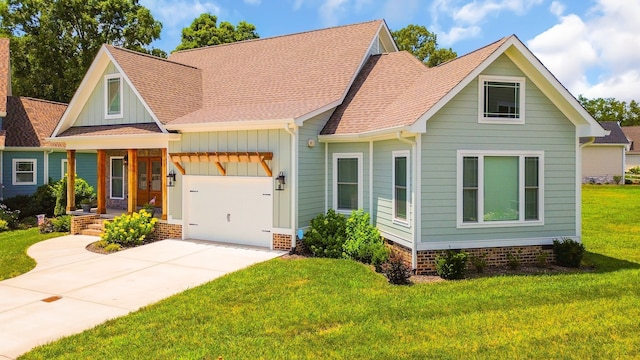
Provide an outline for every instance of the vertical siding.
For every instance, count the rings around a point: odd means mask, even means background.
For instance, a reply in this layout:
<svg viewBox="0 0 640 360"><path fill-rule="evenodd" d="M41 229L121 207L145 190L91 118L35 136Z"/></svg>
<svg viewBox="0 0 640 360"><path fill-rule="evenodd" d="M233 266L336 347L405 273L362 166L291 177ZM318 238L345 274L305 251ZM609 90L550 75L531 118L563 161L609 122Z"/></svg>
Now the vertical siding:
<svg viewBox="0 0 640 360"><path fill-rule="evenodd" d="M290 171L291 157L291 137L286 131L278 129L271 130L259 130L189 133L183 133L180 141L170 142L169 153L182 152L248 151L273 152L273 160L267 162L272 170L274 179L281 170L288 177ZM274 227L291 228L291 211L290 207L291 199L291 186L285 186L285 191L274 191ZM227 176L267 176L260 163L222 163L226 170ZM206 163L191 162L183 164L187 175L220 176L214 163ZM182 219L182 187L178 186L169 189L170 215L175 219ZM183 184L179 171L177 178L178 184ZM169 169L173 168L173 164L169 164Z"/></svg>
<svg viewBox="0 0 640 360"><path fill-rule="evenodd" d="M393 170L393 161L392 152L400 150L411 150L411 146L397 140L389 140L385 141L374 142L373 181L373 202L371 214L376 226L382 231L390 233L408 241L412 241L413 237L413 228L414 224L411 220L413 217L413 204L411 204L409 214L407 214L410 221L410 226L399 224L393 222L393 211L392 204L393 182L392 176ZM410 153L407 165L411 171L415 161L412 157ZM414 192L414 185L412 182L412 173L410 170L410 185L409 189L410 194Z"/></svg>
<svg viewBox="0 0 640 360"><path fill-rule="evenodd" d="M298 221L297 228L308 226L311 220L316 216L324 212L325 204L325 156L325 144L318 143L318 136L332 112L327 112L305 122L303 127L299 128L298 149L298 180L297 184L298 214ZM309 148L308 143L309 139L315 140L315 146Z"/></svg>
<svg viewBox="0 0 640 360"><path fill-rule="evenodd" d="M17 195L29 195L35 192L38 186L44 184L44 151L3 151L2 164L3 173L2 174L2 197L5 199L13 197ZM36 177L37 183L34 185L12 185L13 169L13 159L36 159Z"/></svg>
<svg viewBox="0 0 640 360"><path fill-rule="evenodd" d="M329 208L334 208L336 207L333 201L333 154L338 153L362 153L363 158L363 179L360 180L363 187L363 210L371 213L371 208L369 202L369 169L370 167L369 162L370 157L369 152L369 142L359 142L357 143L333 143L329 144L328 157L329 170L327 176L328 180L327 184L328 190L328 200Z"/></svg>
<svg viewBox="0 0 640 360"><path fill-rule="evenodd" d="M123 111L123 118L113 119L105 119L105 94L104 75L113 74L117 74L118 72L113 64L109 64L103 75L87 101L73 126L117 125L115 124L149 123L155 122L140 100L126 82L123 77L122 83L123 87L123 97L122 101Z"/></svg>
<svg viewBox="0 0 640 360"><path fill-rule="evenodd" d="M575 145L575 127L541 92L528 78L526 84L526 112L524 125L478 124L478 81L473 81L427 122L427 133L422 136L422 237L421 242L458 241L569 236L575 235L576 200ZM456 229L457 175L456 171L457 149L478 150L544 150L544 193L545 225L539 226L468 229ZM483 74L519 76L525 75L503 54Z"/></svg>

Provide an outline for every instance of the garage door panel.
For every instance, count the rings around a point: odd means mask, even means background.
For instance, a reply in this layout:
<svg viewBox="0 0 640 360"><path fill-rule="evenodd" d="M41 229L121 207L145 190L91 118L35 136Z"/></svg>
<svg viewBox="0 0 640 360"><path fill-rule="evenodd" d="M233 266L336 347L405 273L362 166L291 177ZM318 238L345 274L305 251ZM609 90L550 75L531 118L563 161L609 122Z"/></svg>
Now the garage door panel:
<svg viewBox="0 0 640 360"><path fill-rule="evenodd" d="M185 182L186 235L188 238L266 247L271 247L271 231L273 219L273 179L263 177L218 177L190 176Z"/></svg>

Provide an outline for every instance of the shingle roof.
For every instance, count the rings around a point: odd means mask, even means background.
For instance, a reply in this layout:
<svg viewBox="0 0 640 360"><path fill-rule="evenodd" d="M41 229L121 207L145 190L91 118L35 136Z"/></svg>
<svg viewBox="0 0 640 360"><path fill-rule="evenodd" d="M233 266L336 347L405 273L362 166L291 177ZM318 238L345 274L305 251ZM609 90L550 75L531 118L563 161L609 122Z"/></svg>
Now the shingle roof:
<svg viewBox="0 0 640 360"><path fill-rule="evenodd" d="M640 126L626 126L621 128L623 132L626 137L630 142L630 148L629 153L636 153L640 154Z"/></svg>
<svg viewBox="0 0 640 360"><path fill-rule="evenodd" d="M103 136L126 135L139 135L158 134L163 132L156 123L143 123L141 124L108 125L94 126L89 126L73 127L68 129L61 134L57 137L84 136Z"/></svg>
<svg viewBox="0 0 640 360"><path fill-rule="evenodd" d="M221 45L173 53L170 60L202 69L203 95L202 109L176 119L171 124L186 124L254 120L266 120L298 118L341 100L363 61L367 51L383 23L383 19L368 22L270 38L260 39Z"/></svg>
<svg viewBox="0 0 640 360"><path fill-rule="evenodd" d="M322 131L322 135L343 134L353 134L410 125L430 109L502 45L508 38L503 39L463 56L433 68L428 68L406 52L394 53L372 57L359 75L342 105L337 108Z"/></svg>
<svg viewBox="0 0 640 360"><path fill-rule="evenodd" d="M6 112L7 108L7 104L6 99L9 94L10 68L10 49L9 47L10 43L8 38L0 38L0 113Z"/></svg>
<svg viewBox="0 0 640 360"><path fill-rule="evenodd" d="M9 96L7 99L7 116L2 122L2 126L6 133L5 147L65 147L60 143L46 141L45 139L51 135L67 106L66 104L31 98Z"/></svg>
<svg viewBox="0 0 640 360"><path fill-rule="evenodd" d="M627 137L620 126L618 122L614 121L599 121L598 123L606 130L610 131L610 134L603 137L596 137L594 143L595 144L629 144ZM588 139L581 138L580 142L584 143L588 141Z"/></svg>
<svg viewBox="0 0 640 360"><path fill-rule="evenodd" d="M120 66L161 123L165 124L170 121L201 108L202 104L202 70L193 67L121 48L105 45L106 48Z"/></svg>

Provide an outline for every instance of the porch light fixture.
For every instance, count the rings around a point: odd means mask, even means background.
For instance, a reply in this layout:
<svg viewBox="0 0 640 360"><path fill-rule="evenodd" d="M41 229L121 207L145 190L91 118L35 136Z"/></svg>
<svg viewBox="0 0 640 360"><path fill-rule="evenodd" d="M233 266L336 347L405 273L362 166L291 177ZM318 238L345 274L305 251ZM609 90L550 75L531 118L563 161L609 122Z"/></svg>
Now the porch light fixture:
<svg viewBox="0 0 640 360"><path fill-rule="evenodd" d="M276 190L280 191L284 190L285 180L285 176L283 172L281 170L276 178L277 183Z"/></svg>
<svg viewBox="0 0 640 360"><path fill-rule="evenodd" d="M128 165L128 155L125 154L123 158L123 165L126 166Z"/></svg>
<svg viewBox="0 0 640 360"><path fill-rule="evenodd" d="M172 169L167 175L167 187L174 187L176 182L176 174L174 170Z"/></svg>

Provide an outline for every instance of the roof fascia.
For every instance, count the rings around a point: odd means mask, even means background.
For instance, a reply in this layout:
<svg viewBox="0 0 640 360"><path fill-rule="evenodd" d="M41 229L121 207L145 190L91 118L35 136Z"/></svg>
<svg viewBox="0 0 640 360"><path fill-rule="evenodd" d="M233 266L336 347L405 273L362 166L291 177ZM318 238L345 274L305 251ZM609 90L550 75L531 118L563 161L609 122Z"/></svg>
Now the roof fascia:
<svg viewBox="0 0 640 360"><path fill-rule="evenodd" d="M269 120L241 121L213 122L193 124L167 124L166 129L171 130L178 131L183 133L192 132L227 131L240 130L257 130L280 129L291 124L295 124L297 122L293 119L273 119Z"/></svg>
<svg viewBox="0 0 640 360"><path fill-rule="evenodd" d="M81 150L112 149L124 149L131 148L134 143L136 148L142 149L145 148L162 148L167 147L169 141L177 141L181 139L181 134L171 133L160 134L160 133L154 134L126 135L98 136L73 136L58 138L54 140L65 143L66 149Z"/></svg>
<svg viewBox="0 0 640 360"><path fill-rule="evenodd" d="M404 136L413 136L417 133L411 131L405 126L398 127L390 128L366 132L353 134L323 135L318 136L318 142L335 143L356 142L385 140L396 139L399 132Z"/></svg>
<svg viewBox="0 0 640 360"><path fill-rule="evenodd" d="M328 111L333 110L339 106L342 102L344 100L339 100L326 105L311 112L301 116L295 119L295 124L300 127L303 126L304 122L321 114Z"/></svg>
<svg viewBox="0 0 640 360"><path fill-rule="evenodd" d="M3 151L23 151L36 152L48 151L57 149L64 150L64 148L56 147L45 147L47 146L41 147L24 147L14 146L10 146L8 147L4 147Z"/></svg>

